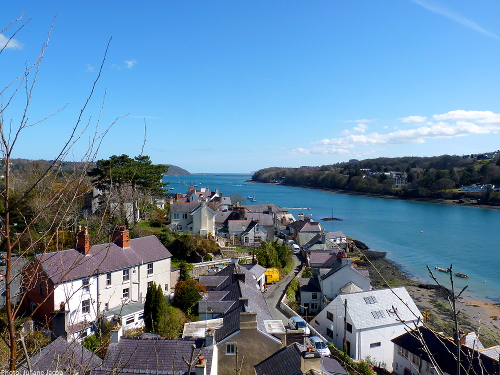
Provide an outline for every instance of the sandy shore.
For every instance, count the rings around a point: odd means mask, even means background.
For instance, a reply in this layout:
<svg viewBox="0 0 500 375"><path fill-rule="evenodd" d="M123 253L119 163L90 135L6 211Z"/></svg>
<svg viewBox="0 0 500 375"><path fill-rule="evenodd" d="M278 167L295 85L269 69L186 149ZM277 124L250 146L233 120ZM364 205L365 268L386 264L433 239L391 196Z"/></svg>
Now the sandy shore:
<svg viewBox="0 0 500 375"><path fill-rule="evenodd" d="M365 254L369 260L355 262L369 269L372 287L376 289L403 286L407 289L421 312L428 311L431 319L426 323L431 329L442 332L452 337L454 330L453 317L452 311L444 291L434 284L425 284L404 274L396 264L386 258L384 253L376 252L365 249L366 245L356 241L359 247L354 253ZM500 345L500 304L484 302L460 298L456 305L459 312L459 328L465 332L474 332L479 333L480 339L485 347Z"/></svg>

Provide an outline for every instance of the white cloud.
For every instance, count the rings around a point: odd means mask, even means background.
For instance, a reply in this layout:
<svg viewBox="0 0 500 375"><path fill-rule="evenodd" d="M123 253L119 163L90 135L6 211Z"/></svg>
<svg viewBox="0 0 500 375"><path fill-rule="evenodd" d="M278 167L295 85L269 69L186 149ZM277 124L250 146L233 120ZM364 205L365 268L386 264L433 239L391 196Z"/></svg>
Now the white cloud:
<svg viewBox="0 0 500 375"><path fill-rule="evenodd" d="M361 123L362 124L359 124L351 130L346 130L342 131L342 135L349 135L355 133L365 133L366 129L370 128L366 125Z"/></svg>
<svg viewBox="0 0 500 375"><path fill-rule="evenodd" d="M471 111L458 110L454 111L451 111L445 114L438 115L434 115L433 118L438 121L447 120L457 121L464 120L475 120L480 123L486 123L484 124L493 123L500 123L500 114L496 114L490 111Z"/></svg>
<svg viewBox="0 0 500 375"><path fill-rule="evenodd" d="M87 64L87 66L86 70L89 72L94 72L95 68L89 64Z"/></svg>
<svg viewBox="0 0 500 375"><path fill-rule="evenodd" d="M10 39L5 36L6 35L0 34L0 49L3 49L4 47L7 49L11 48L12 49L22 49L22 45L18 40L14 39L13 38L9 40Z"/></svg>
<svg viewBox="0 0 500 375"><path fill-rule="evenodd" d="M429 139L438 139L460 137L471 135L488 134L500 132L500 115L489 111L464 111L460 110L432 116L437 122L428 122L424 125L413 129L396 130L386 134L382 134L375 132L368 134L355 134L351 131L344 133L345 137L329 139L324 139L315 143L321 145L308 149L300 148L293 151L297 153L319 154L338 153L348 153L350 148L351 149L357 146L382 145L411 144L420 144L424 143ZM424 118L423 116L409 116Z"/></svg>
<svg viewBox="0 0 500 375"><path fill-rule="evenodd" d="M429 1L425 0L411 0L415 3L421 6L434 13L441 15L450 19L462 25L485 35L492 38L496 39L500 39L497 35L486 30L458 13L448 9L439 6Z"/></svg>
<svg viewBox="0 0 500 375"><path fill-rule="evenodd" d="M373 122L378 120L374 119L361 119L359 120L348 120L342 121L340 122L353 123L368 123Z"/></svg>
<svg viewBox="0 0 500 375"><path fill-rule="evenodd" d="M409 117L400 118L399 120L404 123L422 123L426 121L426 116L407 116Z"/></svg>
<svg viewBox="0 0 500 375"><path fill-rule="evenodd" d="M134 66L136 65L137 61L133 60L127 60L129 61L124 61L128 69L130 69Z"/></svg>

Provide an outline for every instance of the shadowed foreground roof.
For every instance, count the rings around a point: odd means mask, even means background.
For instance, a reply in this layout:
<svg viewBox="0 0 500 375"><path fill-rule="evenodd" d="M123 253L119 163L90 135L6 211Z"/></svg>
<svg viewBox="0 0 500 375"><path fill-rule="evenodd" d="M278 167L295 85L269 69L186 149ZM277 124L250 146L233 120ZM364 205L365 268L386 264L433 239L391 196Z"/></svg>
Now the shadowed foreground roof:
<svg viewBox="0 0 500 375"><path fill-rule="evenodd" d="M97 367L101 364L102 360L90 351L77 342L68 343L67 341L59 337L41 349L30 358L32 370L47 373L51 371L53 372L60 371L65 374L71 374L78 373L83 374ZM28 371L28 367L25 361L18 366L18 371Z"/></svg>
<svg viewBox="0 0 500 375"><path fill-rule="evenodd" d="M88 277L95 274L101 274L163 259L170 258L172 255L158 239L155 235L130 240L130 247L123 248L113 243L104 244L92 246L89 254L85 255L80 251L73 249L37 255L36 258L41 264L48 277L56 284L72 280Z"/></svg>
<svg viewBox="0 0 500 375"><path fill-rule="evenodd" d="M443 372L451 374L456 374L456 360L453 353L456 353L456 346L453 341L438 334L424 327L419 327L418 329L408 332L393 339L393 343L419 356L427 362L431 362L429 354L430 352L435 359ZM462 346L461 362L462 366L459 374L496 374L498 370L499 362L468 347ZM423 349L422 340L430 350L428 352Z"/></svg>
<svg viewBox="0 0 500 375"><path fill-rule="evenodd" d="M127 338L123 337L118 344L114 344L109 346L106 356L102 366L92 372L92 375L102 375L112 373L113 369L117 369L116 373L133 374L188 374L188 366L184 361L185 358L190 363L194 352L194 359L201 355L205 356L206 364L206 373L210 374L212 363L213 352L214 346L204 347L204 339L163 339L152 336L141 338ZM193 364L191 373L195 373L195 367ZM196 347L193 352L192 345Z"/></svg>

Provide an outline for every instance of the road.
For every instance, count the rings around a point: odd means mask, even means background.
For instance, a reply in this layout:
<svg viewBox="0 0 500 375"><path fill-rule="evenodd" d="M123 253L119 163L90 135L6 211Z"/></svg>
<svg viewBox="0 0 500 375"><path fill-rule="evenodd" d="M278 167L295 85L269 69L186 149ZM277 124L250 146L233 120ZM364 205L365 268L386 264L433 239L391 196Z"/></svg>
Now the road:
<svg viewBox="0 0 500 375"><path fill-rule="evenodd" d="M282 320L285 326L288 326L288 316L283 313L279 306L280 301L282 298L287 287L290 282L300 271L302 266L302 262L300 256L294 255L294 267L292 272L284 278L278 282L274 284L269 286L267 291L264 295L268 308L273 319L278 320Z"/></svg>

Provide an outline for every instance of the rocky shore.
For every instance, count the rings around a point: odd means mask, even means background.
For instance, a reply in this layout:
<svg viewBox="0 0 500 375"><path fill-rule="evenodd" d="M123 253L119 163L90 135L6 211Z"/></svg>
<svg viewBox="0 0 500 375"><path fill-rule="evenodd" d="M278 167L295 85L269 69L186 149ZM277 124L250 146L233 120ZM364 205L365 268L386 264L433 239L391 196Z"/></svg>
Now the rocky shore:
<svg viewBox="0 0 500 375"><path fill-rule="evenodd" d="M430 328L439 332L443 332L451 337L453 333L452 311L444 290L436 284L425 284L404 274L398 265L386 258L385 253L381 252L371 251L366 245L361 242L354 240L355 245L353 255L357 259L356 263L369 269L372 287L376 289L391 287L405 286L421 312L428 311L430 319L425 323ZM500 345L500 304L487 303L460 298L457 303L459 322L459 328L465 332L476 332L485 347Z"/></svg>

